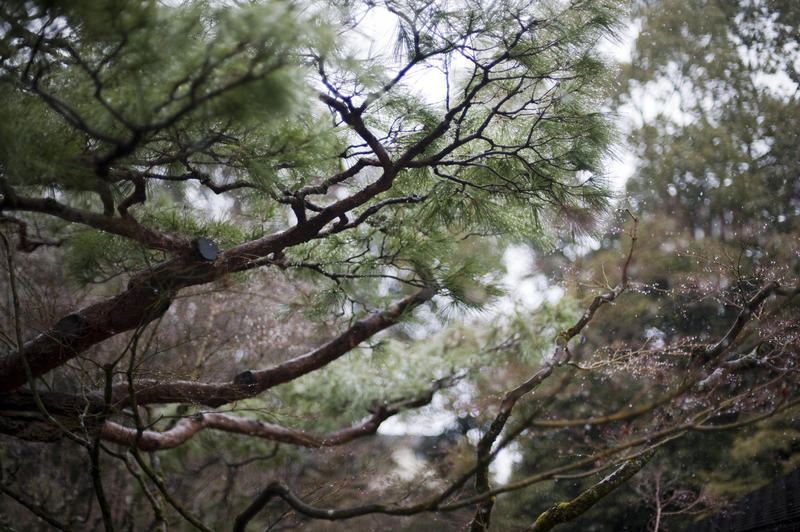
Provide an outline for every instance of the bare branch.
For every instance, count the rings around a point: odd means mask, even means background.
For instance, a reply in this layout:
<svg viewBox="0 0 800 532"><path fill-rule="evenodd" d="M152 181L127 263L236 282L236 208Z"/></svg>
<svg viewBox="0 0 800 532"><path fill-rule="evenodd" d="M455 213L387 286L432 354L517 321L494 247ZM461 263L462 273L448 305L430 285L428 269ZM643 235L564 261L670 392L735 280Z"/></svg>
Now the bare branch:
<svg viewBox="0 0 800 532"><path fill-rule="evenodd" d="M33 252L41 246L60 246L64 241L45 238L33 238L28 233L28 224L23 219L15 217L0 214L0 223L11 223L17 225L18 229L18 240L17 249L24 252Z"/></svg>
<svg viewBox="0 0 800 532"><path fill-rule="evenodd" d="M0 482L0 492L1 492L21 505L51 526L59 530L66 531L72 530L71 527L60 522L54 518L48 513L43 510L40 504L27 498L25 495L14 492L4 484Z"/></svg>
<svg viewBox="0 0 800 532"><path fill-rule="evenodd" d="M270 388L295 379L322 367L342 356L371 336L395 324L408 312L433 297L436 290L432 287L426 287L402 299L382 312L373 313L357 321L337 337L316 349L270 368L243 372L236 376L233 381L214 383L205 383L186 381L159 382L155 381L137 381L136 386L136 398L139 405L158 403L191 403L217 407L227 403L257 395ZM117 408L128 407L128 387L124 385L116 385L114 392L114 401Z"/></svg>
<svg viewBox="0 0 800 532"><path fill-rule="evenodd" d="M490 460L488 458L492 447L504 428L514 407L520 398L538 386L551 375L555 368L568 362L571 356L567 343L578 334L591 320L601 305L612 302L628 287L628 270L636 241L636 235L638 220L631 212L627 211L634 221L629 252L623 265L620 283L606 294L596 296L588 308L575 325L557 335L556 340L556 350L550 359L530 378L506 394L500 406L500 410L492 422L490 427L482 437L477 447L477 462L480 466L476 474L476 490L481 491L490 491L488 469ZM471 532L480 532L488 530L494 501L487 498L478 508L470 526Z"/></svg>
<svg viewBox="0 0 800 532"><path fill-rule="evenodd" d="M571 357L568 348L568 342L582 331L592 319L600 307L614 301L628 286L628 271L637 238L638 219L631 213L627 211L633 219L634 224L631 236L631 245L622 268L621 281L606 293L594 297L588 308L574 325L558 334L556 340L556 349L549 362L526 381L506 394L501 406L501 412L509 412L520 398L535 388L549 376L555 367L565 364Z"/></svg>
<svg viewBox="0 0 800 532"><path fill-rule="evenodd" d="M113 218L90 211L76 208L63 204L52 198L32 198L17 196L12 198L6 195L0 203L0 212L7 211L22 211L37 212L57 217L67 221L81 224L110 233L129 238L140 243L148 248L172 252L184 252L190 247L190 240L185 237L163 233L142 225L129 215L122 218ZM140 196L136 193L119 207L122 214L132 203L139 202ZM143 193L143 188L139 188L139 192Z"/></svg>

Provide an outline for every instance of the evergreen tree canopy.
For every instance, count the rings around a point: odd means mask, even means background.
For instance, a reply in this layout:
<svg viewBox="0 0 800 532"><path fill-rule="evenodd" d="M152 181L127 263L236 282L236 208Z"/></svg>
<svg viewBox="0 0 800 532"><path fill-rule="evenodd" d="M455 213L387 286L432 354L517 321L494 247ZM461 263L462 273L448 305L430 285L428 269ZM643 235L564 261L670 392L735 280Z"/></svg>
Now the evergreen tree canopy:
<svg viewBox="0 0 800 532"><path fill-rule="evenodd" d="M596 42L615 25L614 6L588 0L569 6L536 7L510 1L487 11L479 3L387 4L380 10L395 19L395 53L375 53L364 44L363 20L374 10L370 3L310 7L280 1L253 6L119 2L58 5L11 4L3 7L2 212L20 226L26 248L55 240L63 241L72 277L91 282L128 270L131 282L113 298L86 307L23 348L34 377L59 366L93 344L159 317L179 290L259 267L305 268L374 293L376 283L357 282L384 278L423 289L415 303L440 292L466 304L481 303L466 286L489 273L476 259L455 249L461 241L499 234L526 242L541 236L543 217L563 211L601 209L607 194L600 184L600 167L611 133L599 107L604 63L595 55ZM4 359L0 382L12 390L26 381L19 352ZM212 261L197 254L198 238L211 239L222 251ZM431 80L440 94L426 94L418 80ZM208 214L217 204L232 213L216 219ZM27 226L41 226L41 239L30 240Z"/></svg>

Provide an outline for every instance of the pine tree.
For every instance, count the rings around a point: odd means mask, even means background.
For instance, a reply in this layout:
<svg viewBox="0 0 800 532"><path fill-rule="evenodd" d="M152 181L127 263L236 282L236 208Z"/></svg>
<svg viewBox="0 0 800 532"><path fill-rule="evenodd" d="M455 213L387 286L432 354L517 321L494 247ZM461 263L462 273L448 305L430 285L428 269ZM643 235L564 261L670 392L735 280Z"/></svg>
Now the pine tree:
<svg viewBox="0 0 800 532"><path fill-rule="evenodd" d="M637 397L639 406L628 412L603 395L576 418L564 419L576 397L569 385L587 360L577 337L630 286L631 253L621 250L621 273L582 308L569 299L536 314L489 318L488 308L501 292L502 255L511 244L546 247L561 228L580 229L607 212L610 197L602 169L615 135L605 103L613 76L597 46L617 29L621 6L608 0L464 2L143 2L104 0L97 2L7 2L0 6L0 217L5 265L0 364L0 431L9 435L3 461L3 513L24 522L22 507L57 528L179 527L244 529L251 521L313 527L316 519L387 528L428 526L490 528L495 497L579 470L603 474L573 500L537 511L532 527L540 531L580 515L640 471L658 448L689 430L712 430L739 390L706 391L707 375L739 354L763 307L778 330L792 327L782 304L798 293L792 277L767 279L701 340L676 346L668 386ZM386 456L400 447L400 440L369 438L390 417L428 405L437 397L464 425L428 441L439 454L408 480L390 478ZM549 423L567 428L567 440L553 440L551 458L567 456L514 483L496 485L488 467L499 451ZM647 421L609 439L594 429L575 447L575 428L631 419L641 410ZM668 419L663 410L705 396L709 407ZM770 408L759 394L740 410L752 420ZM766 357L776 364L795 351L791 338ZM488 313L465 325L456 318L464 311ZM642 369L633 392L657 378ZM614 345L640 368L657 352L638 358ZM789 381L786 404L793 404L796 390ZM558 408L544 419L536 416L548 405ZM603 364L589 370L602 381ZM45 474L58 481L41 487Z"/></svg>

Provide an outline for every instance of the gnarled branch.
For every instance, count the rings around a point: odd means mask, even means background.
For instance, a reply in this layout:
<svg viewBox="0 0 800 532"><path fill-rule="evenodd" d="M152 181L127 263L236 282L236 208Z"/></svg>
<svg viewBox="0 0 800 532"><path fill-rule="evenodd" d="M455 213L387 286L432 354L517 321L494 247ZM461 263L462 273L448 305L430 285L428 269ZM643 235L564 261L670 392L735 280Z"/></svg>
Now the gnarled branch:
<svg viewBox="0 0 800 532"><path fill-rule="evenodd" d="M246 435L283 443L312 448L338 446L359 438L374 434L384 420L404 410L423 406L431 401L436 391L453 383L453 378L439 379L424 393L416 397L377 407L368 418L350 427L319 435L307 431L289 428L255 419L241 417L220 413L199 413L181 420L172 428L163 432L145 430L140 433L134 428L125 427L119 424L107 421L102 428L101 437L105 440L124 445L135 446L142 451L151 452L173 448L183 444L202 429L213 429Z"/></svg>

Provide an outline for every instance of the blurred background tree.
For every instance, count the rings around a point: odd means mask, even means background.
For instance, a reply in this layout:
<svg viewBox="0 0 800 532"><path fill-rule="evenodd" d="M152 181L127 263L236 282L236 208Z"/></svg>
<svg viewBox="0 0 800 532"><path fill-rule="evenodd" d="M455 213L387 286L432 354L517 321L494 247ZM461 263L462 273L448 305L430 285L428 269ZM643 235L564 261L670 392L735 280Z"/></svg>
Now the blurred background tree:
<svg viewBox="0 0 800 532"><path fill-rule="evenodd" d="M628 143L635 156L635 168L625 187L624 200L641 215L640 244L631 271L640 284L623 304L606 310L585 332L587 344L595 348L628 342L668 346L683 342L702 342L737 312L737 308L766 278L796 278L800 269L800 168L796 149L800 142L800 44L797 39L800 9L795 2L719 2L658 0L636 2L631 16L635 35L630 64L624 65L615 105L623 106L630 121ZM686 491L667 508L680 514L660 518L660 529L681 530L695 516L682 510L709 512L796 467L800 461L800 426L792 412L755 425L715 435L696 434L669 446L664 470L676 480L671 492ZM644 530L654 509L643 502L641 491L626 487L564 530ZM618 248L626 245L612 234L599 240L599 249L574 260L549 258L548 268L570 282L577 297L583 297L612 270ZM618 376L614 379L587 379L580 387L583 396L624 404L631 396L656 394L638 379ZM539 506L521 497L510 512L524 522L548 504L554 490L568 494L576 489L573 480L563 480L542 491ZM783 330L763 331L750 341L753 355L782 349L797 333ZM525 446L515 475L524 476L550 458L545 449ZM717 375L720 385L749 377L726 374ZM560 407L577 414L586 406L579 401ZM655 385L672 380L666 365ZM776 387L774 401L781 402L783 390Z"/></svg>

